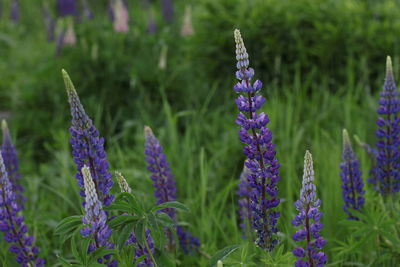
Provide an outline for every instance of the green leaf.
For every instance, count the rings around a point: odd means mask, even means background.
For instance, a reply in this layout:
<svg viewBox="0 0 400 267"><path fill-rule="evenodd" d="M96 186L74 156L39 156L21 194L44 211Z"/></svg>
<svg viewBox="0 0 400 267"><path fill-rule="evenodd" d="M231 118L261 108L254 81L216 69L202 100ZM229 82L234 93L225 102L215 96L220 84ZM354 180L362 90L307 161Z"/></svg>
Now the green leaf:
<svg viewBox="0 0 400 267"><path fill-rule="evenodd" d="M61 235L71 232L73 232L76 228L82 224L82 216L74 215L76 216L72 216L65 218L56 226L55 231L56 234Z"/></svg>
<svg viewBox="0 0 400 267"><path fill-rule="evenodd" d="M116 243L119 248L123 248L125 246L125 242L126 242L130 235L134 230L135 224L133 223L129 223L123 227L121 231L119 231L117 238Z"/></svg>
<svg viewBox="0 0 400 267"><path fill-rule="evenodd" d="M158 251L155 256L155 258L156 262L159 267L175 267L176 265L174 259L166 253L162 252L163 251Z"/></svg>
<svg viewBox="0 0 400 267"><path fill-rule="evenodd" d="M231 245L233 246L229 246L222 249L212 256L212 257L209 261L209 262L208 266L211 267L217 266L216 265L218 261L219 260L223 261L223 259L227 257L230 254L236 250L241 246L237 245Z"/></svg>
<svg viewBox="0 0 400 267"><path fill-rule="evenodd" d="M165 227L174 227L175 225L175 223L168 214L161 212L157 213L155 215L158 222Z"/></svg>
<svg viewBox="0 0 400 267"><path fill-rule="evenodd" d="M114 210L119 211L123 213L127 213L130 214L134 212L133 210L128 203L120 202L115 202L110 205L106 207L103 207L104 210L108 210L109 211Z"/></svg>
<svg viewBox="0 0 400 267"><path fill-rule="evenodd" d="M138 216L128 215L120 215L116 217L109 222L109 226L112 228L116 228L116 227L121 225L130 223L135 222L139 220L139 218Z"/></svg>
<svg viewBox="0 0 400 267"><path fill-rule="evenodd" d="M185 205L181 203L176 201L171 201L173 202L166 202L158 205L152 208L151 211L152 212L163 209L167 208L171 208L182 211L186 212L190 212L190 211Z"/></svg>
<svg viewBox="0 0 400 267"><path fill-rule="evenodd" d="M137 242L141 245L144 246L145 233L145 229L146 221L143 219L142 219L138 221L135 228L135 234Z"/></svg>
<svg viewBox="0 0 400 267"><path fill-rule="evenodd" d="M122 192L119 196L119 198L125 199L129 202L128 203L134 212L135 214L142 215L145 213L142 203L136 198L136 196L130 193Z"/></svg>
<svg viewBox="0 0 400 267"><path fill-rule="evenodd" d="M149 227L151 231L151 235L153 239L155 245L157 249L163 250L165 246L166 240L165 231L164 233L164 228L159 222L154 214L150 213L148 216ZM166 215L166 216L170 217L167 215Z"/></svg>

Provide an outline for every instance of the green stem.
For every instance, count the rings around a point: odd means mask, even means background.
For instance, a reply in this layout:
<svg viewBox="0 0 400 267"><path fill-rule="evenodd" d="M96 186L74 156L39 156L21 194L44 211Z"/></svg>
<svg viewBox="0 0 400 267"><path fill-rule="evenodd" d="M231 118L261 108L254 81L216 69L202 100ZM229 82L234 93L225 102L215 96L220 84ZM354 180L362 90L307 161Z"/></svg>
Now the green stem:
<svg viewBox="0 0 400 267"><path fill-rule="evenodd" d="M143 228L144 238L145 246L151 259L153 262L155 267L159 267L158 266L155 260L150 248L147 240L145 228Z"/></svg>

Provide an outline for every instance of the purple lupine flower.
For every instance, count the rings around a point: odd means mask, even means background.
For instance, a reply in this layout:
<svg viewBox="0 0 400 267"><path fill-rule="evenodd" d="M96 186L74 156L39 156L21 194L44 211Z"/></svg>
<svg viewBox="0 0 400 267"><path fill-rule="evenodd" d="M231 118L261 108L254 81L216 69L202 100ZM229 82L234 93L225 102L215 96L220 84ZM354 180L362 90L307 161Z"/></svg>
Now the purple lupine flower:
<svg viewBox="0 0 400 267"><path fill-rule="evenodd" d="M6 167L4 163L2 153L0 153L0 231L3 232L4 240L11 244L9 251L16 254L16 261L22 266L33 266L37 267L44 266L45 261L37 256L38 252L38 248L33 245L34 240L33 236L28 235L28 228L24 221L24 217L20 215L21 208L16 201L16 195L13 189L12 184L7 174Z"/></svg>
<svg viewBox="0 0 400 267"><path fill-rule="evenodd" d="M91 120L87 115L82 105L72 82L66 71L62 70L64 80L69 100L72 118L72 126L70 127L72 152L77 169L76 177L80 188L81 188L80 195L85 198L84 183L81 171L82 167L86 165L90 168L91 174L93 178L97 195L102 204L107 206L113 201L114 195L110 194L110 190L113 184L109 170L109 165L104 147L104 139L100 136L98 131Z"/></svg>
<svg viewBox="0 0 400 267"><path fill-rule="evenodd" d="M157 204L161 204L167 202L176 201L176 184L168 164L165 154L163 154L163 149L157 138L154 135L150 127L146 126L144 127L145 134L145 150L146 160L148 163L148 170L152 173L151 178L154 183L155 190L154 194L157 200ZM171 217L174 221L176 218L175 209L166 209L162 211L166 213Z"/></svg>
<svg viewBox="0 0 400 267"><path fill-rule="evenodd" d="M138 261L137 260L137 259L144 255L148 255L141 262L136 265L138 267L153 266L153 262L150 256L146 247L141 245L137 242L136 237L134 233L131 233L129 238L126 242L126 245L131 244L135 247L134 262ZM151 253L154 253L154 243L152 238L150 234L150 230L146 229L146 237L148 245L150 249Z"/></svg>
<svg viewBox="0 0 400 267"><path fill-rule="evenodd" d="M173 20L174 10L173 1L171 0L161 0L162 8L162 12L164 19L167 23L171 23Z"/></svg>
<svg viewBox="0 0 400 267"><path fill-rule="evenodd" d="M272 142L272 132L266 126L269 121L268 117L264 112L259 113L255 112L265 103L265 98L258 94L263 84L258 80L251 84L251 79L254 74L254 70L249 67L249 61L247 52L239 30L235 30L234 34L235 38L236 46L237 71L236 76L239 81L234 87L234 90L241 95L236 99L236 104L240 112L237 117L236 123L242 128L239 131L240 140L245 144L243 151L247 158L244 165L252 172L247 177L249 183L251 187L250 200L250 204L252 220L252 227L256 234L256 238L255 242L258 246L271 251L278 242L276 235L278 230L276 226L280 213L274 210L279 204L277 183L280 179L279 174L279 164L275 156L275 146Z"/></svg>
<svg viewBox="0 0 400 267"><path fill-rule="evenodd" d="M179 226L176 228L179 241L180 247L183 251L185 254L189 254L195 252L200 245L200 242L198 238L194 236L189 232L184 230L183 227Z"/></svg>
<svg viewBox="0 0 400 267"><path fill-rule="evenodd" d="M57 8L58 14L60 17L69 16L76 16L77 14L76 0L57 0Z"/></svg>
<svg viewBox="0 0 400 267"><path fill-rule="evenodd" d="M295 263L295 267L321 267L325 265L327 261L327 257L321 250L326 243L320 234L320 232L323 226L320 221L323 212L319 212L320 202L316 195L316 188L313 183L314 179L314 175L312 155L309 151L306 150L304 162L304 171L302 185L300 192L300 199L295 202L295 206L299 213L291 223L296 227L301 226L301 229L296 232L293 236L294 241L298 242L305 241L306 243L304 247L296 247L292 252L298 259Z"/></svg>
<svg viewBox="0 0 400 267"><path fill-rule="evenodd" d="M91 8L90 7L89 2L86 0L82 0L83 12L83 14L85 18L90 20L93 19L94 16Z"/></svg>
<svg viewBox="0 0 400 267"><path fill-rule="evenodd" d="M343 147L342 162L340 165L341 170L340 175L343 183L341 187L342 187L342 192L344 203L343 207L344 211L348 214L348 219L358 219L351 214L351 210L360 210L364 204L364 194L362 177L360 169L360 163L356 155L353 151L349 137L347 132L344 128L343 133Z"/></svg>
<svg viewBox="0 0 400 267"><path fill-rule="evenodd" d="M400 190L400 175L399 171L400 163L400 154L399 150L400 140L400 120L399 116L400 106L400 101L394 79L391 60L388 55L386 65L386 76L383 88L380 94L379 107L376 112L380 115L377 121L378 128L375 135L378 137L377 148L378 153L376 170L374 172L377 176L372 176L369 180L374 186L377 191L384 195L397 192Z"/></svg>
<svg viewBox="0 0 400 267"><path fill-rule="evenodd" d="M4 162L8 177L12 186L12 189L15 194L17 203L22 210L24 207L24 203L27 199L23 196L24 188L20 183L20 179L21 175L19 171L18 155L15 147L12 142L7 124L3 119L2 124L3 141L0 148L2 152L1 152Z"/></svg>
<svg viewBox="0 0 400 267"><path fill-rule="evenodd" d="M11 1L10 16L11 20L16 23L19 21L20 14L19 7L19 1L17 0L13 0Z"/></svg>
<svg viewBox="0 0 400 267"><path fill-rule="evenodd" d="M150 127L146 126L144 127L145 137L145 150L146 160L148 164L148 170L152 173L151 178L153 180L155 189L155 196L157 200L157 204L160 204L176 200L176 184L170 169L161 145L158 140L154 135ZM191 235L190 233L185 232L177 226L177 233L181 246L183 243L182 249L188 251L199 246L199 240ZM172 220L176 221L176 211L168 208L161 211L169 215ZM167 230L167 234L170 245L173 245L173 238L172 233Z"/></svg>
<svg viewBox="0 0 400 267"><path fill-rule="evenodd" d="M241 174L240 177L239 189L237 193L239 197L238 203L239 205L239 213L240 221L241 221L240 225L243 231L243 237L247 237L251 232L251 223L252 221L250 201L251 193L252 189L247 177L252 174L251 173L250 171L245 165Z"/></svg>
<svg viewBox="0 0 400 267"><path fill-rule="evenodd" d="M55 39L55 29L56 23L54 18L50 12L50 11L47 5L45 5L42 10L44 21L46 29L47 37L48 42L53 42Z"/></svg>
<svg viewBox="0 0 400 267"><path fill-rule="evenodd" d="M108 227L107 222L107 216L106 212L102 208L102 204L98 198L94 181L91 175L91 170L86 165L82 167L81 172L83 176L85 192L85 215L82 219L82 223L86 226L79 231L83 237L87 237L91 236L95 241L89 245L89 249L88 253L94 252L96 250L103 247L105 248L112 249L114 246L109 239L113 231ZM115 260L110 261L111 255L106 255L103 260L102 258L98 259L98 262L107 264L109 266L118 266Z"/></svg>
<svg viewBox="0 0 400 267"><path fill-rule="evenodd" d="M150 9L148 12L148 18L147 31L149 34L153 34L156 33L157 29L157 27L154 17L153 13Z"/></svg>

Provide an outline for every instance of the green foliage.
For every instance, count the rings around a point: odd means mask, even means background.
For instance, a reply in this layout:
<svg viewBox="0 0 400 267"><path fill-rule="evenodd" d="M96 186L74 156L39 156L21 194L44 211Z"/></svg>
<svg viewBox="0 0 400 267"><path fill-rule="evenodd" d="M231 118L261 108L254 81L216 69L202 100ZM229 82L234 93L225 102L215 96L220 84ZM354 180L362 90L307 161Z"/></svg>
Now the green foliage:
<svg viewBox="0 0 400 267"><path fill-rule="evenodd" d="M75 169L70 152L68 131L70 116L60 71L63 67L73 76L77 91L87 112L104 137L112 171L117 169L126 174L135 194L120 194L108 211L121 215L110 222L117 253L114 255L123 266L132 266L134 249L124 244L130 232L135 231L143 242L144 229L151 228L158 249L166 242L160 228L174 226L169 217L150 208L148 203L155 203L151 181L145 167L143 151L143 125L151 125L158 132L177 182L178 200L190 209L191 213L179 213L180 225L189 226L191 232L201 240L200 254L188 255L157 249L154 256L159 266L208 266L212 254L223 260L225 266L290 266L294 260L291 251L295 245L290 238L295 230L290 223L296 213L293 203L298 197L301 180L303 153L309 148L315 157L316 182L323 212L323 235L328 242L325 250L331 265L394 266L399 260L399 214L396 200L382 200L367 186L366 209L358 221L345 221L342 205L339 171L342 128L348 128L351 137L355 133L368 143L374 144L377 93L383 81L385 56L390 54L394 62L394 74L398 78L400 24L397 1L315 0L198 0L193 7L195 36L180 38L179 29L185 1L177 1L176 19L173 25L163 25L159 12L155 12L159 30L155 35L145 34L146 16L138 0L131 3L131 31L126 35L114 33L102 5L94 5L96 19L77 24L77 46L63 49L61 57L55 58L54 43L47 44L39 6L35 1L21 0L22 20L17 26L9 23L5 15L0 19L0 117L7 117L19 152L24 184L28 200L25 215L28 225L49 265L53 264L90 266L93 259L82 254L88 241L76 233L81 224L80 214L81 200L74 173ZM234 122L236 113L233 90L235 63L232 30L237 27L241 29L257 78L264 82L267 102L263 111L268 114L278 159L281 164L279 189L281 217L279 223L281 244L273 254L269 255L241 238L237 215L237 185L244 158ZM0 262L3 267L14 266L7 245L0 241ZM355 148L361 160L365 181L368 175L369 159L361 149ZM161 50L167 48L167 69L158 69L158 63ZM229 254L215 254L233 243L241 246ZM176 209L180 204L169 203Z"/></svg>

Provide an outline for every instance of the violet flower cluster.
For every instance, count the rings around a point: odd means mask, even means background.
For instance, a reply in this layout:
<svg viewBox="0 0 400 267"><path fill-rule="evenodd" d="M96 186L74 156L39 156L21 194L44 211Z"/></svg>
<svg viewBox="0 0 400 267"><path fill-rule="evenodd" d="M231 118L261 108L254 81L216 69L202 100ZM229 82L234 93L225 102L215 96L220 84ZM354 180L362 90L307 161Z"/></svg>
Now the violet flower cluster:
<svg viewBox="0 0 400 267"><path fill-rule="evenodd" d="M342 194L344 202L343 209L347 214L349 219L358 219L352 215L351 210L360 210L364 204L364 193L362 177L360 169L360 163L356 155L353 151L349 137L347 131L343 129L343 147L342 162L340 165L341 170L340 175L343 183L341 187L342 187Z"/></svg>
<svg viewBox="0 0 400 267"><path fill-rule="evenodd" d="M3 232L4 238L5 241L11 244L9 251L16 254L16 261L23 267L37 267L44 266L45 262L44 260L38 257L38 248L33 245L34 240L33 236L28 235L28 228L24 221L24 217L20 214L21 208L16 201L16 196L11 181L9 180L5 165L3 160L2 153L0 153L0 231Z"/></svg>
<svg viewBox="0 0 400 267"><path fill-rule="evenodd" d="M93 179L97 195L102 204L107 206L113 201L114 195L110 194L110 190L113 184L109 170L109 165L104 147L104 139L99 136L99 132L93 124L91 119L87 115L80 101L76 91L66 71L62 70L71 110L72 120L72 125L70 128L71 138L70 143L72 147L72 152L77 169L76 177L81 190L80 195L85 198L84 181L81 170L84 165L88 166L91 172Z"/></svg>
<svg viewBox="0 0 400 267"><path fill-rule="evenodd" d="M58 14L60 17L69 16L76 16L77 14L77 9L76 0L57 0L57 5L56 3Z"/></svg>
<svg viewBox="0 0 400 267"><path fill-rule="evenodd" d="M98 198L94 182L92 178L90 169L85 165L81 171L83 175L85 192L85 215L82 220L83 223L86 227L80 230L80 232L83 237L91 237L95 240L89 246L88 254L89 253L93 252L102 247L111 249L115 246L109 241L109 239L112 233L111 229L107 226L107 216L106 212L102 208L102 204ZM100 258L98 260L99 263L104 263L111 267L118 266L117 262L114 260L110 261L111 255L105 255L104 259Z"/></svg>
<svg viewBox="0 0 400 267"><path fill-rule="evenodd" d="M161 145L158 140L154 135L150 127L146 126L144 127L145 134L145 150L146 160L148 164L148 170L152 173L151 178L153 180L155 189L155 196L157 200L157 204L161 204L167 202L176 201L176 184L170 169ZM184 252L192 251L201 244L197 238L177 227L177 232L181 247ZM169 215L172 220L176 221L176 211L168 208L161 211ZM167 233L170 243L173 242L171 233Z"/></svg>
<svg viewBox="0 0 400 267"><path fill-rule="evenodd" d="M240 176L240 178L239 189L237 193L239 197L238 203L239 207L240 227L242 228L244 236L242 237L247 237L252 234L251 233L251 224L252 220L250 199L251 195L252 189L249 182L247 178L251 173L249 169L245 166L244 166L243 170Z"/></svg>
<svg viewBox="0 0 400 267"><path fill-rule="evenodd" d="M325 265L327 261L327 256L321 250L326 243L326 242L320 234L320 232L323 226L320 221L323 212L319 212L320 202L316 195L316 188L314 184L314 175L312 155L309 151L306 150L304 164L304 171L302 183L302 187L300 193L300 199L295 202L295 206L299 213L292 222L293 226L301 226L301 229L296 232L293 236L294 241L298 242L305 241L306 243L304 247L301 246L294 248L293 253L298 259L295 263L295 267L321 267Z"/></svg>
<svg viewBox="0 0 400 267"><path fill-rule="evenodd" d="M174 8L173 1L171 0L161 0L162 8L162 12L164 19L167 23L172 23L174 14Z"/></svg>
<svg viewBox="0 0 400 267"><path fill-rule="evenodd" d="M277 184L279 180L279 164L275 156L275 146L272 142L272 132L265 126L269 123L269 118L264 112L258 113L257 112L265 102L265 98L258 94L263 84L257 79L252 85L251 80L254 75L254 70L249 67L249 61L247 52L239 30L235 30L234 34L236 45L236 49L237 69L236 76L239 81L234 87L235 92L240 94L236 100L236 104L240 112L237 117L236 123L242 128L239 131L240 140L245 144L244 149L244 153L247 157L245 165L251 172L247 177L249 183L251 188L250 199L250 205L252 220L252 227L256 233L256 244L261 247L271 251L278 242L275 234L279 231L276 226L280 213L274 210L279 204L278 191Z"/></svg>
<svg viewBox="0 0 400 267"><path fill-rule="evenodd" d="M13 22L16 23L19 21L20 17L20 13L19 0L12 0L11 2L10 13L10 17Z"/></svg>
<svg viewBox="0 0 400 267"><path fill-rule="evenodd" d="M21 175L19 171L19 166L17 152L15 147L11 139L9 130L7 124L3 119L2 124L3 141L0 148L8 178L12 186L12 189L16 197L16 201L22 210L23 209L23 205L26 199L23 195L24 190L23 186L19 183Z"/></svg>
<svg viewBox="0 0 400 267"><path fill-rule="evenodd" d="M137 260L144 255L148 255L141 262L134 266L141 267L150 266L154 266L148 250L145 246L140 245L137 241L136 237L134 233L131 233L129 238L126 242L126 245L131 244L135 247L134 260L135 264ZM154 243L149 230L147 228L146 233L146 237L148 245L150 249L151 253L154 253Z"/></svg>
<svg viewBox="0 0 400 267"><path fill-rule="evenodd" d="M400 154L399 150L400 140L400 120L399 116L400 106L400 101L394 79L391 60L390 57L387 57L386 68L386 76L383 88L380 94L379 107L376 112L380 115L377 121L378 128L375 135L378 137L377 148L377 156L376 160L377 166L371 173L374 174L369 180L374 186L377 191L384 195L398 192L400 189L400 175L399 171L400 163Z"/></svg>

